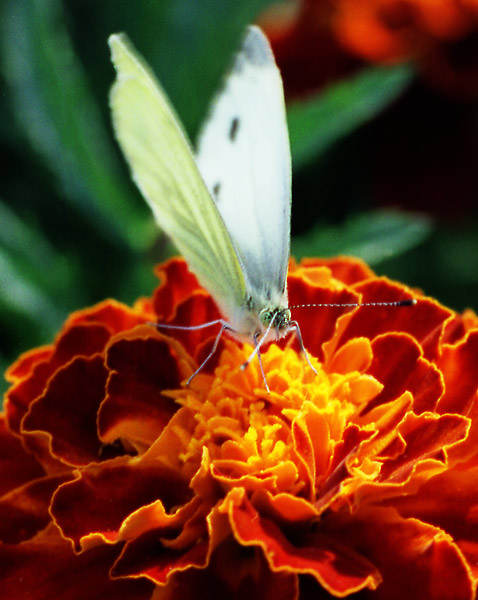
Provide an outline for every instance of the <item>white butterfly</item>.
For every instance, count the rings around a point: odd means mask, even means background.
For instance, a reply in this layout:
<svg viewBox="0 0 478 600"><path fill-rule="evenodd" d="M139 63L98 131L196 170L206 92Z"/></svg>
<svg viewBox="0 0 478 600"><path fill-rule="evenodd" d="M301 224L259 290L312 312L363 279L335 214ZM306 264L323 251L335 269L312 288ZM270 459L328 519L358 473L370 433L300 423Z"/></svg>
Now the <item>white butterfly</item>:
<svg viewBox="0 0 478 600"><path fill-rule="evenodd" d="M299 326L291 320L286 283L290 246L291 161L281 77L268 42L259 28L250 26L222 90L213 103L212 110L200 136L198 156L195 160L188 140L163 91L149 68L133 48L124 34L113 35L108 39L118 77L111 90L111 107L116 135L131 168L133 177L152 210L159 225L172 239L203 287L211 293L226 321L221 321L221 333L225 328L238 338L252 341L257 347L265 341L278 339Z"/></svg>
<svg viewBox="0 0 478 600"><path fill-rule="evenodd" d="M212 109L200 136L197 161L179 121L164 92L148 66L133 48L125 34L110 35L109 42L117 77L111 91L111 106L116 136L130 166L133 178L150 206L159 225L171 238L200 282L211 294L225 319L194 328L222 325L211 352L190 381L214 352L224 329L239 339L254 342L255 350L246 363L257 353L264 341L277 340L294 329L307 360L314 371L304 349L298 323L291 319L287 293L287 276L290 247L291 158L281 77L268 42L259 28L252 26L247 29L245 37L222 89L213 103Z"/></svg>

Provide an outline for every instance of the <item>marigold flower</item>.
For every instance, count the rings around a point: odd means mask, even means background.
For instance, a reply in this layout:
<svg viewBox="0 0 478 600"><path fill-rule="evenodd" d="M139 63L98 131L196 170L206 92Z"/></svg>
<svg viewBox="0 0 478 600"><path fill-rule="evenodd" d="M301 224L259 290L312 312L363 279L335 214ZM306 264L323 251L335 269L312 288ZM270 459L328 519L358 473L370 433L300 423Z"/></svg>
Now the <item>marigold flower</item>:
<svg viewBox="0 0 478 600"><path fill-rule="evenodd" d="M292 340L270 345L262 356L271 394L266 393L259 368L254 360L246 370L239 369L251 349L224 338L213 358L186 388L182 385L209 350L215 333L204 330L158 332L151 321L194 326L217 317L216 307L179 258L157 268L162 281L151 300L142 299L131 308L111 300L71 315L53 345L26 352L6 373L12 385L7 394L1 432L1 556L0 584L5 597L39 599L48 597L137 599L206 598L294 599L344 597L360 592L360 598L473 599L477 585L478 508L478 318L470 310L461 316L416 292L414 308L303 308L296 311L317 376L304 361ZM339 258L291 263L288 284L291 305L312 302L396 301L412 294L404 286L376 276L358 259Z"/></svg>
<svg viewBox="0 0 478 600"><path fill-rule="evenodd" d="M345 58L344 53L365 61L392 64L411 59L416 61L425 77L438 86L458 96L476 98L478 91L477 83L476 42L478 31L478 5L475 0L373 0L362 2L352 0L300 0L292 4L295 10L281 11L273 6L264 16L263 26L270 37L280 66L284 73L286 88L293 92L306 92L308 87L327 83L333 75L339 77L354 64ZM300 68L304 60L308 69ZM301 82L301 76L308 79Z"/></svg>

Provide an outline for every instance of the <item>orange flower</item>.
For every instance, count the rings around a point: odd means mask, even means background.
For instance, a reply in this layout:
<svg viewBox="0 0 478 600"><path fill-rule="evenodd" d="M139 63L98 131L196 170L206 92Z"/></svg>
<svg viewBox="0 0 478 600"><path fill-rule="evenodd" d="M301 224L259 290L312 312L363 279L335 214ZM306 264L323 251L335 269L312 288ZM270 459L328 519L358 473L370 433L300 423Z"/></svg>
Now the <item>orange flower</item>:
<svg viewBox="0 0 478 600"><path fill-rule="evenodd" d="M336 31L343 44L368 60L389 62L419 56L432 49L435 43L446 40L451 41L459 39L478 28L478 5L473 6L472 2L448 0L373 0L366 3L358 3L353 0L337 0Z"/></svg>
<svg viewBox="0 0 478 600"><path fill-rule="evenodd" d="M478 31L478 3L474 0L369 0L365 2L354 0L298 0L294 5L294 10L284 13L273 6L263 17L263 25L271 39L280 66L284 73L286 88L295 93L302 93L327 82L334 76L338 78L353 67L351 60L346 60L343 53L368 61L390 64L412 59L416 61L427 79L457 96L477 98L478 93L476 51ZM302 64L309 65L305 70Z"/></svg>
<svg viewBox="0 0 478 600"><path fill-rule="evenodd" d="M71 315L54 345L26 352L8 371L9 388L1 430L1 547L0 586L6 598L47 598L183 599L196 598L303 599L347 596L361 591L360 598L395 599L473 599L478 576L478 404L478 318L471 312L457 314L418 294L414 308L296 308L316 376L291 343L273 344L262 355L271 393L267 395L256 361L244 371L240 368L251 349L224 338L213 359L188 387L181 386L210 349L215 333L202 330L161 333L149 324L153 320L191 326L218 317L212 300L187 270L183 260L174 259L157 269L162 281L151 301L141 299L131 309L111 300ZM289 266L290 304L393 300L409 297L409 289L375 275L358 260L342 258L330 260L311 260Z"/></svg>

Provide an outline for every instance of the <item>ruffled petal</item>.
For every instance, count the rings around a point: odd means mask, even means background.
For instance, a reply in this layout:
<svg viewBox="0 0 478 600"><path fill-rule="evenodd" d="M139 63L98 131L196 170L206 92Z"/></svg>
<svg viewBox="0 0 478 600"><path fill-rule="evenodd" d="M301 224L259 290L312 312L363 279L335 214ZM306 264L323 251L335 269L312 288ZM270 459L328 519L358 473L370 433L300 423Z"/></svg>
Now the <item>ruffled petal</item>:
<svg viewBox="0 0 478 600"><path fill-rule="evenodd" d="M106 543L115 543L119 538L119 531L125 519L138 509L159 500L168 512L173 507L183 504L189 500L191 493L186 483L173 471L162 466L131 464L130 459L120 458L103 465L92 466L75 480L59 486L51 506L51 514L61 529L64 536L72 540L77 550L81 548L83 538L93 535L100 536Z"/></svg>
<svg viewBox="0 0 478 600"><path fill-rule="evenodd" d="M333 536L337 543L343 543L359 552L376 566L382 577L381 583L373 593L369 593L365 596L382 600L401 600L405 598L412 600L430 599L435 600L451 599L462 600L471 600L474 596L475 585L472 579L469 567L462 553L449 535L439 529L414 518L402 518L394 508L375 507L361 508L352 515L338 515L323 526Z"/></svg>
<svg viewBox="0 0 478 600"><path fill-rule="evenodd" d="M32 600L45 600L45 598L60 598L101 600L112 597L116 600L150 600L154 585L144 579L112 579L109 575L109 568L120 550L120 546L102 545L78 555L73 552L70 543L62 538L54 526L50 526L36 537L29 541L13 545L0 543L0 561L3 565L8 564L8 569L3 569L2 584L2 593L5 598L28 598Z"/></svg>
<svg viewBox="0 0 478 600"><path fill-rule="evenodd" d="M380 582L380 574L372 564L361 556L350 551L348 547L335 543L333 539L312 533L304 535L290 533L296 539L292 543L275 523L267 518L261 517L241 491L237 491L226 498L221 509L227 511L234 534L240 543L246 546L257 546L262 549L273 572L287 572L313 575L326 590L335 595L343 596L366 588L375 589Z"/></svg>
<svg viewBox="0 0 478 600"><path fill-rule="evenodd" d="M116 440L121 440L123 444L137 453L149 447L159 435L179 406L171 399L162 395L162 390L178 388L184 377L179 360L188 361L188 356L181 352L179 345L174 346L161 336L151 327L146 326L142 329L133 330L133 335L117 337L107 350L106 365L110 374L107 382L105 398L98 412L98 426L100 439L106 444L114 444Z"/></svg>
<svg viewBox="0 0 478 600"><path fill-rule="evenodd" d="M472 312L460 316L398 284L377 277L359 260L343 258L291 263L289 282L291 309L300 323L309 361L304 359L294 337L261 348L262 371L257 360L242 368L253 349L224 336L209 364L184 385L210 350L218 328L179 330L161 325L199 325L218 318L217 307L178 258L160 268L162 280L153 300L140 299L131 310L111 300L71 316L53 345L26 353L7 371L12 387L7 394L6 414L1 422L0 549L11 568L0 579L1 590L34 598L49 595L84 598L87 580L93 597L170 599L191 597L308 600L312 598L356 596L383 599L473 600L478 584L476 526L478 475L478 321ZM394 301L415 297L418 304L400 307L294 306L306 304Z"/></svg>
<svg viewBox="0 0 478 600"><path fill-rule="evenodd" d="M57 371L51 378L44 393L31 406L23 421L23 431L41 439L47 439L52 456L70 465L85 465L100 458L102 444L98 437L97 426L97 413L105 395L105 389L108 373L101 356L89 358L78 357Z"/></svg>

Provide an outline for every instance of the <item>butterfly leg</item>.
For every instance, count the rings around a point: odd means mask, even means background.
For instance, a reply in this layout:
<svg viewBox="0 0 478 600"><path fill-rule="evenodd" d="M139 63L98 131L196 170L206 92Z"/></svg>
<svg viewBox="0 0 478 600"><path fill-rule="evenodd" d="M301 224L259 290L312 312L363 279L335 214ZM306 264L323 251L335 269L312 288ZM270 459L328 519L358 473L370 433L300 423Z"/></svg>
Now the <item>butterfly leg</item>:
<svg viewBox="0 0 478 600"><path fill-rule="evenodd" d="M221 327L216 337L213 345L211 350L205 359L192 375L188 379L186 383L187 387L193 379L203 368L215 353L220 340L225 330L231 329L228 323L222 320L219 320L215 323L221 323ZM199 326L196 328L203 328L203 326Z"/></svg>
<svg viewBox="0 0 478 600"><path fill-rule="evenodd" d="M253 335L254 345L255 346L253 351L245 362L241 366L241 370L245 370L250 363L253 357L257 354L259 362L261 372L264 383L267 393L271 393L266 379L261 357L260 348L263 342L266 338L271 326L270 324L264 335L260 338L257 332Z"/></svg>
<svg viewBox="0 0 478 600"><path fill-rule="evenodd" d="M159 323L148 323L155 327L159 330L164 329L193 331L203 329L219 324L221 324L222 329L230 329L229 324L222 319L217 319L203 324L191 326L184 326L167 324Z"/></svg>
<svg viewBox="0 0 478 600"><path fill-rule="evenodd" d="M195 372L190 376L186 383L187 387L192 380L202 369L214 354L224 331L231 328L229 324L222 319L218 319L203 324L192 326L185 326L156 323L151 323L159 330L164 329L189 331L193 331L210 327L220 323L221 327L216 337L211 351Z"/></svg>
<svg viewBox="0 0 478 600"><path fill-rule="evenodd" d="M293 329L298 340L301 352L305 358L309 366L313 372L317 375L317 371L311 363L309 357L308 353L303 343L303 340L299 325L297 321L290 321L290 325Z"/></svg>
<svg viewBox="0 0 478 600"><path fill-rule="evenodd" d="M260 349L260 344L259 337L258 333L255 333L253 337L254 341L255 347L257 350L257 355L259 363L261 373L266 390L269 395L270 391L265 374L262 361ZM245 364L247 365L249 361Z"/></svg>

